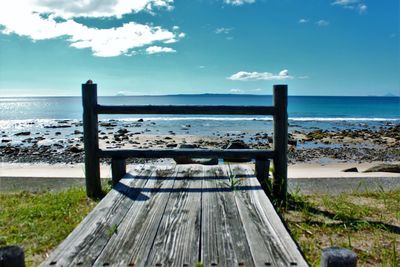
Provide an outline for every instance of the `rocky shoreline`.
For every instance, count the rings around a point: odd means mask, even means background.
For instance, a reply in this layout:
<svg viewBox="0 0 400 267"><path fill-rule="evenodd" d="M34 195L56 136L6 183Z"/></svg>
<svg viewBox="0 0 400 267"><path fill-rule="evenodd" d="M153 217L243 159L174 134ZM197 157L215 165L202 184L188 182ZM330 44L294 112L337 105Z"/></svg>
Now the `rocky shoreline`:
<svg viewBox="0 0 400 267"><path fill-rule="evenodd" d="M363 162L382 161L387 162L400 161L400 124L384 126L376 129L365 128L354 130L337 130L325 131L317 129L311 131L293 130L289 136L289 160L290 164L304 162ZM155 122L152 129L142 126L143 120L120 126L116 121L111 121L99 123L99 136L101 148L177 148L181 147L206 148L215 148L226 149L233 145L245 148L266 149L271 148L272 138L267 132L226 134L212 133L207 136L190 135L190 125L184 125L186 133L171 131L166 134L157 134ZM83 162L84 156L82 141L83 137L81 122L74 122L66 120L50 125L44 125L42 132L21 131L11 134L2 131L0 141L0 162L17 163L62 163L73 164ZM62 131L68 128L68 134ZM134 158L129 160L135 162Z"/></svg>

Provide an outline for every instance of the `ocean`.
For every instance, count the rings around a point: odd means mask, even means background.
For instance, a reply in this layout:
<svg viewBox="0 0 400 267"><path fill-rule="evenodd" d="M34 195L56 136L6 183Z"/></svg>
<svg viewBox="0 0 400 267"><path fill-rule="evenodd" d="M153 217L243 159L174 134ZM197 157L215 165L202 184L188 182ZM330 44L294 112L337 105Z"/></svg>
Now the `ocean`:
<svg viewBox="0 0 400 267"><path fill-rule="evenodd" d="M288 103L288 108L290 131L298 129L306 130L319 129L368 128L400 123L400 97L356 97L310 96L289 96ZM3 134L12 134L23 129L33 131L43 131L44 127L57 123L61 120L70 120L78 124L82 117L82 106L80 97L9 97L0 99L0 126ZM98 119L105 121L112 119L116 120L122 125L128 122L134 122L140 119L144 119L144 124L148 132L167 133L172 130L177 133L206 135L212 132L247 132L272 131L272 118L264 116L243 116L161 115L103 115ZM201 95L134 96L123 96L99 97L99 104L122 105L219 105L272 105L272 96L262 95L235 95L229 94L223 95L203 94Z"/></svg>

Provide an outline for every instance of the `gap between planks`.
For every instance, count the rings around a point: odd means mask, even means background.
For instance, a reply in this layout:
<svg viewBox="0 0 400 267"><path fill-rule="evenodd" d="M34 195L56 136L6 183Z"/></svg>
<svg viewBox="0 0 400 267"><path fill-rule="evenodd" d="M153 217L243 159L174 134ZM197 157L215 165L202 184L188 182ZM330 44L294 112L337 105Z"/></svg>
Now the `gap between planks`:
<svg viewBox="0 0 400 267"><path fill-rule="evenodd" d="M307 265L270 202L262 190L254 174L254 169L248 165L233 165L233 169L227 166L179 165L175 168L163 168L159 166L135 170L118 184L51 255L42 266L145 266L194 266L198 260L205 266L307 266ZM229 177L243 180L232 190Z"/></svg>

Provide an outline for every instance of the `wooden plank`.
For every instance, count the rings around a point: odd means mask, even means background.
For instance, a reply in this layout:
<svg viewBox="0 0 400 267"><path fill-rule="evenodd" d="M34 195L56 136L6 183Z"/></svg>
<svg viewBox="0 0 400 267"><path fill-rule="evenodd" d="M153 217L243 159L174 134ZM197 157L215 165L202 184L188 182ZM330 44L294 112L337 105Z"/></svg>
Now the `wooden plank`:
<svg viewBox="0 0 400 267"><path fill-rule="evenodd" d="M308 266L292 238L290 236L281 220L270 201L263 191L254 174L254 169L248 165L237 165L238 167L231 168L238 178L243 177L243 190L238 190L235 198L239 211L240 217L243 222L246 235L251 251L252 256L256 266Z"/></svg>
<svg viewBox="0 0 400 267"><path fill-rule="evenodd" d="M82 265L92 265L100 252L109 238L107 233L115 225L119 224L128 211L134 199L138 196L139 192L137 189L143 187L146 183L148 179L129 179L122 183L118 184L115 189L110 191L106 196L96 207L54 251L50 255L40 266L68 266L72 263ZM152 172L151 168L145 168L141 165L139 165L130 172L134 175L146 177Z"/></svg>
<svg viewBox="0 0 400 267"><path fill-rule="evenodd" d="M121 195L125 196L121 202L116 202L114 201L109 214L104 218L105 224L98 228L96 232L88 237L83 247L81 247L79 252L70 264L70 266L83 265L92 265L103 250L115 231L123 221L128 212L135 201L135 200L140 199L142 195L141 191L148 181L147 180L154 171L154 165L153 167L142 174L137 175L130 173L131 176L127 175L128 178L113 187L113 192L117 191ZM138 180L142 180L142 182L138 182L137 186L128 186L132 181L136 181Z"/></svg>
<svg viewBox="0 0 400 267"><path fill-rule="evenodd" d="M98 114L193 114L216 115L274 115L275 111L275 108L270 106L219 106L215 105L211 106L180 105L146 105L132 106L126 105L116 106L102 105L98 105L96 110Z"/></svg>
<svg viewBox="0 0 400 267"><path fill-rule="evenodd" d="M235 192L231 188L226 169L219 166L215 168L207 167L203 184L202 207L202 224L201 247L201 259L204 266L255 266L251 254L240 218L238 209L235 202Z"/></svg>
<svg viewBox="0 0 400 267"><path fill-rule="evenodd" d="M140 266L147 266L145 263L152 246L162 217L167 203L170 196L170 190L173 186L176 174L175 170L170 168L158 166L156 171L152 174L145 186L141 191L141 198L134 202L123 222L119 225L118 229L114 234L94 264L97 266Z"/></svg>
<svg viewBox="0 0 400 267"><path fill-rule="evenodd" d="M83 115L83 122L84 136L83 136L85 155L85 167L86 187L86 191L88 196L94 198L101 198L103 194L101 186L100 173L100 166L99 159L96 154L99 147L98 138L98 117L96 112L97 98L97 84L82 84L82 93Z"/></svg>
<svg viewBox="0 0 400 267"><path fill-rule="evenodd" d="M227 165L214 166L186 165L174 170L169 167L137 168L132 175L128 174L98 205L41 266L194 266L198 259L206 266L308 266L295 243L288 233L271 203L262 190L255 176L253 166L241 164L239 169L233 165L229 171Z"/></svg>
<svg viewBox="0 0 400 267"><path fill-rule="evenodd" d="M172 158L182 156L186 156L194 158L204 158L215 157L222 158L226 157L235 158L260 158L262 159L271 158L275 155L274 151L268 150L240 149L229 149L225 150L217 149L212 149L208 150L204 149L109 149L105 150L99 150L98 153L100 157L106 157L111 158L116 157L127 158L131 157L142 158Z"/></svg>
<svg viewBox="0 0 400 267"><path fill-rule="evenodd" d="M201 165L192 165L190 166L179 166L177 176L155 240L148 259L145 266L194 266L199 258L200 235L201 219L201 193L203 173Z"/></svg>
<svg viewBox="0 0 400 267"><path fill-rule="evenodd" d="M274 135L273 150L276 151L274 158L274 173L273 190L273 194L276 199L280 201L280 204L284 205L286 204L287 182L287 167L288 161L287 157L288 145L288 125L287 102L287 85L274 85L274 96L273 94L274 105L276 109L276 112L274 116Z"/></svg>

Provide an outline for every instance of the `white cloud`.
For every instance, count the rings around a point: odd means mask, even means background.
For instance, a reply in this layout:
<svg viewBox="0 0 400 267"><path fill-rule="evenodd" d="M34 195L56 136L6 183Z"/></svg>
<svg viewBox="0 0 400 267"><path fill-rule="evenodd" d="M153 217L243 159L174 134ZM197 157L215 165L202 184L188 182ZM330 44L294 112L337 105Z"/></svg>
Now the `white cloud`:
<svg viewBox="0 0 400 267"><path fill-rule="evenodd" d="M117 96L130 96L139 95L143 95L143 93L142 92L130 91L119 91L119 92L114 95Z"/></svg>
<svg viewBox="0 0 400 267"><path fill-rule="evenodd" d="M232 28L226 28L223 27L215 29L215 33L218 34L228 34L234 29Z"/></svg>
<svg viewBox="0 0 400 267"><path fill-rule="evenodd" d="M255 3L255 0L224 0L225 3L228 4L236 6L239 6L245 4L250 4Z"/></svg>
<svg viewBox="0 0 400 267"><path fill-rule="evenodd" d="M367 5L363 4L360 4L358 7L359 13L362 14L366 13L368 9Z"/></svg>
<svg viewBox="0 0 400 267"><path fill-rule="evenodd" d="M168 47L152 46L147 48L146 49L146 53L149 54L166 53L174 53L177 51L173 49Z"/></svg>
<svg viewBox="0 0 400 267"><path fill-rule="evenodd" d="M288 70L282 70L279 74L275 74L267 72L249 72L241 71L235 74L234 74L227 78L228 79L236 81L247 81L268 80L280 80L293 79L293 77L289 75Z"/></svg>
<svg viewBox="0 0 400 267"><path fill-rule="evenodd" d="M230 93L239 93L248 94L252 94L263 91L264 90L260 88L250 89L240 89L234 88L229 90Z"/></svg>
<svg viewBox="0 0 400 267"><path fill-rule="evenodd" d="M283 77L287 77L288 75L288 70L285 69L285 70L280 71L278 75L278 76Z"/></svg>
<svg viewBox="0 0 400 267"><path fill-rule="evenodd" d="M258 88L254 89L247 90L250 92L259 92L263 90L264 89Z"/></svg>
<svg viewBox="0 0 400 267"><path fill-rule="evenodd" d="M157 9L164 8L168 10L172 9L173 0L113 0L109 1L101 0L73 0L75 1L67 0L21 0L17 1L9 0L2 0L2 2L9 2L5 5L17 6L19 8L23 7L25 8L29 7L32 11L42 13L51 13L58 17L61 17L67 19L77 17L121 17L126 14L136 13L143 11L152 11L157 8ZM12 2L18 2L15 4Z"/></svg>
<svg viewBox="0 0 400 267"><path fill-rule="evenodd" d="M309 19L301 18L303 19L301 19L298 21L300 24L304 24L309 22Z"/></svg>
<svg viewBox="0 0 400 267"><path fill-rule="evenodd" d="M109 18L121 17L125 14L136 13L142 11L147 11L151 12L155 9L162 8L170 10L172 7L173 0L140 0L136 1L118 0L111 1L97 0L81 0L77 1L57 0L45 0L41 1L33 0L21 0L17 1L9 0L2 0L0 3L0 25L4 27L1 32L4 34L14 34L30 38L34 41L39 40L44 40L62 37L71 44L69 45L79 49L90 48L95 56L107 57L118 56L124 54L133 56L132 49L150 45L156 42L170 43L175 42L184 37L184 33L178 33L179 28L173 27L172 31L157 26L141 24L134 22L127 22L120 26L106 29L101 29L93 27L89 27L74 20L77 17L100 18L108 17Z"/></svg>
<svg viewBox="0 0 400 267"><path fill-rule="evenodd" d="M331 4L333 5L337 5L345 7L350 6L351 6L360 2L360 0L336 0Z"/></svg>
<svg viewBox="0 0 400 267"><path fill-rule="evenodd" d="M324 20L320 20L316 22L316 26L317 25L321 27L324 27L329 26L330 23L328 21Z"/></svg>
<svg viewBox="0 0 400 267"><path fill-rule="evenodd" d="M357 10L360 14L364 14L367 12L368 8L368 6L361 0L334 0L336 1L332 2L332 5L339 6L340 6L347 9Z"/></svg>

